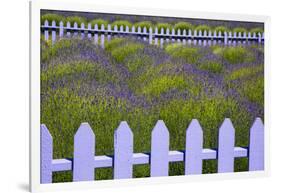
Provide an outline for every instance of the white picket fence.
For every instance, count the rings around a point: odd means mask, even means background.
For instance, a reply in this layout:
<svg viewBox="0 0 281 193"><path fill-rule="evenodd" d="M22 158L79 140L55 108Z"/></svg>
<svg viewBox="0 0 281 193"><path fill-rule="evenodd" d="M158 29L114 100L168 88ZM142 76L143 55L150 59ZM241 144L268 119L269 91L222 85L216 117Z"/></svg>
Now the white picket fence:
<svg viewBox="0 0 281 193"><path fill-rule="evenodd" d="M258 44L264 44L264 33L256 35L256 33L251 34L250 32L248 33L225 32L207 31L178 30L172 29L173 30L166 29L166 31L162 28L163 29L151 28L147 29L146 27L142 28L133 26L130 28L127 26L119 26L121 27L108 25L106 29L104 25L99 28L97 24L93 26L89 23L87 28L83 22L78 28L78 23L74 23L72 27L70 23L71 22L67 22L65 27L64 22L60 22L58 26L54 20L49 26L49 22L46 20L43 26L41 26L42 30L44 34L44 38L47 42L49 39L49 34L51 31L51 41L54 43L58 38L69 37L67 38L80 36L82 38L94 39L94 44L99 44L104 48L105 37L109 42L112 37L120 37L129 36L144 40L149 42L149 44L160 45L161 49L164 43L175 43L175 42L184 44L204 46L208 46L220 44L225 46L229 45L233 46L240 45L247 45L255 43Z"/></svg>
<svg viewBox="0 0 281 193"><path fill-rule="evenodd" d="M94 180L95 168L113 167L113 175L115 179L129 178L133 178L133 165L146 164L150 164L150 176L169 176L169 162L184 162L185 171L185 175L198 174L202 174L202 160L218 159L218 173L234 171L234 158L248 157L249 171L264 170L264 127L260 118L257 118L250 129L250 134L248 147L235 147L235 130L230 120L226 118L219 129L218 144L217 149L213 149L203 148L203 132L199 122L195 119L191 122L186 131L185 150L179 151L170 151L169 146L169 132L164 122L159 120L152 131L151 140L151 153L134 153L133 148L133 134L127 122L123 121L115 131L114 136L114 156L103 155L95 156L95 135L92 129L88 123L82 123L74 137L74 147L73 158L63 159L53 159L53 139L47 128L43 123L41 126L41 145L40 149L41 157L40 171L41 179L41 183L52 183L52 173L60 171L73 171L73 181L89 181Z"/></svg>

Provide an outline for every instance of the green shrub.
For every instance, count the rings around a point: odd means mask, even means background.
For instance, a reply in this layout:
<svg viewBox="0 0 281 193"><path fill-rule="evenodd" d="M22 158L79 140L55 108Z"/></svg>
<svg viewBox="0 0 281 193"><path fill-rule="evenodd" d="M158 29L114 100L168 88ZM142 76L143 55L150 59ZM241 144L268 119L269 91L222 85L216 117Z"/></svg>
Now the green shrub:
<svg viewBox="0 0 281 193"><path fill-rule="evenodd" d="M179 31L180 29L181 33L182 33L185 29L187 33L189 29L190 30L193 30L194 28L194 27L191 23L185 22L180 22L176 23L174 27L177 34L178 29Z"/></svg>
<svg viewBox="0 0 281 193"><path fill-rule="evenodd" d="M260 32L261 34L265 31L261 28L254 28L249 31L253 34L256 34L257 37Z"/></svg>
<svg viewBox="0 0 281 193"><path fill-rule="evenodd" d="M264 76L257 78L252 78L251 80L247 80L247 81L242 83L242 84L238 89L243 96L247 97L250 101L258 104L262 106L263 108L264 104Z"/></svg>
<svg viewBox="0 0 281 193"><path fill-rule="evenodd" d="M83 22L86 27L87 23L87 20L85 18L77 16L71 16L66 18L66 22L70 22L71 26L73 26L75 22L76 24L77 22L78 27L81 27L81 25Z"/></svg>
<svg viewBox="0 0 281 193"><path fill-rule="evenodd" d="M184 61L188 63L193 64L197 63L200 57L199 50L198 48L194 47L190 47L178 44L168 44L170 45L166 46L165 51L172 56L176 58L180 58L184 60Z"/></svg>
<svg viewBox="0 0 281 193"><path fill-rule="evenodd" d="M93 29L96 23L97 24L99 29L101 29L102 23L104 25L105 29L107 29L108 23L109 22L103 19L95 19L91 21L90 20L91 26Z"/></svg>
<svg viewBox="0 0 281 193"><path fill-rule="evenodd" d="M204 70L206 70L213 73L221 73L223 70L223 64L215 61L206 61L206 62L199 64L199 69Z"/></svg>
<svg viewBox="0 0 281 193"><path fill-rule="evenodd" d="M241 27L236 27L238 28L235 28L231 31L238 33L236 34L240 33L243 34L243 33L248 31L246 29Z"/></svg>
<svg viewBox="0 0 281 193"><path fill-rule="evenodd" d="M145 46L141 44L131 43L127 43L129 44L125 44L116 48L112 50L111 54L112 56L116 61L116 62L120 63L124 62L124 61L129 55L134 54L139 50L143 49L144 47Z"/></svg>
<svg viewBox="0 0 281 193"><path fill-rule="evenodd" d="M265 68L261 65L257 66L247 67L240 68L231 72L228 76L227 74L227 80L235 80L248 77L252 76L259 72L263 71L263 68Z"/></svg>
<svg viewBox="0 0 281 193"><path fill-rule="evenodd" d="M156 28L157 26L158 32L159 33L161 33L161 30L162 28L165 34L168 28L171 34L172 26L172 25L168 23L157 23Z"/></svg>
<svg viewBox="0 0 281 193"><path fill-rule="evenodd" d="M122 25L124 30L125 30L127 25L130 29L132 27L132 23L128 22L130 21L124 20L116 20L118 21L114 21L111 25L112 25L112 29L114 29L114 26L117 26L118 30L120 30L120 28Z"/></svg>
<svg viewBox="0 0 281 193"><path fill-rule="evenodd" d="M227 27L223 26L218 26L213 30L217 32L218 35L218 32L222 32L220 33L224 34L224 32L229 32L230 31Z"/></svg>
<svg viewBox="0 0 281 193"><path fill-rule="evenodd" d="M136 29L137 31L138 27L140 27L142 32L145 26L147 30L148 33L150 27L153 27L152 23L149 21L141 21L143 22L138 22L133 25L137 28Z"/></svg>
<svg viewBox="0 0 281 193"><path fill-rule="evenodd" d="M211 30L210 26L204 25L200 25L198 26L194 29L198 32L197 33L200 31L203 33L205 31L209 32L207 31Z"/></svg>
<svg viewBox="0 0 281 193"><path fill-rule="evenodd" d="M126 43L126 39L124 38L113 38L111 41L107 42L105 42L105 49L110 52L114 49L122 44Z"/></svg>
<svg viewBox="0 0 281 193"><path fill-rule="evenodd" d="M247 54L247 50L245 48L238 46L240 47L229 47L224 49L223 54L223 58L228 62L231 64L233 64L242 63L246 61Z"/></svg>
<svg viewBox="0 0 281 193"><path fill-rule="evenodd" d="M50 26L53 20L54 22L55 20L57 26L60 22L61 21L65 22L65 17L61 15L55 14L45 14L41 16L41 24L44 25L45 20L48 20Z"/></svg>
<svg viewBox="0 0 281 193"><path fill-rule="evenodd" d="M128 58L124 63L128 69L130 73L131 72L135 72L139 69L143 67L147 67L145 66L153 64L152 63L152 58L150 56L142 54L135 54Z"/></svg>
<svg viewBox="0 0 281 193"><path fill-rule="evenodd" d="M145 95L155 97L159 97L161 94L166 92L172 89L175 89L182 90L187 87L187 83L182 76L161 76L159 77L154 79L145 86L143 87L142 92Z"/></svg>

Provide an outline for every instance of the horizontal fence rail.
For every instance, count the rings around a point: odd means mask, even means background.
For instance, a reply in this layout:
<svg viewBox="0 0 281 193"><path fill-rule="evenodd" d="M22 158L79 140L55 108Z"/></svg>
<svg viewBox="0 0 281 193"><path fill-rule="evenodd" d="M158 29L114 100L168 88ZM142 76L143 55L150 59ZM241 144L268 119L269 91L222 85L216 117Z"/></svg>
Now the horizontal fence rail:
<svg viewBox="0 0 281 193"><path fill-rule="evenodd" d="M256 118L250 130L249 147L235 147L235 130L230 119L225 119L219 129L218 144L218 149L213 149L203 148L203 132L199 123L196 119L192 120L186 131L185 150L179 151L173 151L169 150L169 133L168 129L163 121L159 120L156 124L152 132L151 139L151 152L143 153L133 153L133 134L128 124L124 121L120 123L114 134L114 155L107 155L95 156L95 135L92 129L88 123L82 123L74 136L74 147L73 158L57 159L53 159L53 142L52 137L47 128L43 123L41 126L41 145L40 149L41 157L40 171L41 179L41 183L52 183L52 173L60 171L73 171L73 181L90 181L94 180L94 174L95 168L113 167L113 174L114 179L133 178L133 165L146 164L150 164L150 176L168 176L169 166L169 162L184 162L185 171L185 175L198 174L202 174L202 161L207 160L214 159L218 161L218 173L230 172L234 172L234 158L248 157L249 171L264 170L264 126L260 118Z"/></svg>
<svg viewBox="0 0 281 193"><path fill-rule="evenodd" d="M109 24L106 26L102 24L100 27L96 24L93 26L89 23L86 27L84 23L79 25L75 22L72 27L70 22L67 22L66 25L62 22L57 25L54 20L50 25L46 19L45 24L41 26L41 29L44 34L44 38L47 42L49 39L49 32L51 32L51 40L53 44L58 38L69 37L79 37L83 38L94 39L95 44L100 44L103 48L105 40L110 41L112 37L124 37L126 36L144 40L149 42L149 44L160 45L162 48L164 43L179 43L191 45L208 46L220 44L221 45L229 45L234 46L239 45L260 44L264 44L264 33L244 33L213 31L204 31L188 30L162 29L155 28L137 27L133 26L130 28L127 26L112 26Z"/></svg>

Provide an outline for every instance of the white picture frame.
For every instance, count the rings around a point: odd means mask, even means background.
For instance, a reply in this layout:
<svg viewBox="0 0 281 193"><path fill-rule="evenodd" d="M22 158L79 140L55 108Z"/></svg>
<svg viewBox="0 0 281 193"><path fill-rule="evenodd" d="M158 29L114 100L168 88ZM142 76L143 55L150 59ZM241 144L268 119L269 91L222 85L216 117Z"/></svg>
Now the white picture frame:
<svg viewBox="0 0 281 193"><path fill-rule="evenodd" d="M111 187L130 186L139 186L147 184L155 184L172 183L196 181L231 179L261 177L268 176L270 173L270 159L269 140L270 124L269 100L270 90L269 88L270 74L270 18L267 16L215 13L199 12L179 10L161 10L149 8L144 9L142 8L109 6L105 6L89 3L88 4L57 1L51 1L35 0L30 2L30 190L33 192L37 192L59 190L65 190L91 188ZM92 12L125 14L143 15L158 16L169 16L183 18L196 18L203 19L226 20L257 22L263 22L265 27L265 64L265 119L264 123L265 127L265 171L216 174L195 175L187 176L159 177L122 180L113 180L86 182L59 183L51 184L40 184L40 97L40 9L72 11Z"/></svg>

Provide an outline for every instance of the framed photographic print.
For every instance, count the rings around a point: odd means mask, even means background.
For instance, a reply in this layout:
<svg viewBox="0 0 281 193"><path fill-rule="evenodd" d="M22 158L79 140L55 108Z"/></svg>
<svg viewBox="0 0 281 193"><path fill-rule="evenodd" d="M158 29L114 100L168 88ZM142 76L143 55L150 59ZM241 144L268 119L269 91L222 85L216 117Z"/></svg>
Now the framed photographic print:
<svg viewBox="0 0 281 193"><path fill-rule="evenodd" d="M185 182L191 180L236 178L256 176L264 176L268 171L268 134L267 91L268 55L268 17L226 14L116 7L74 3L32 1L30 11L31 66L30 97L31 103L30 142L30 181L31 191L74 188L109 186L180 181Z"/></svg>

